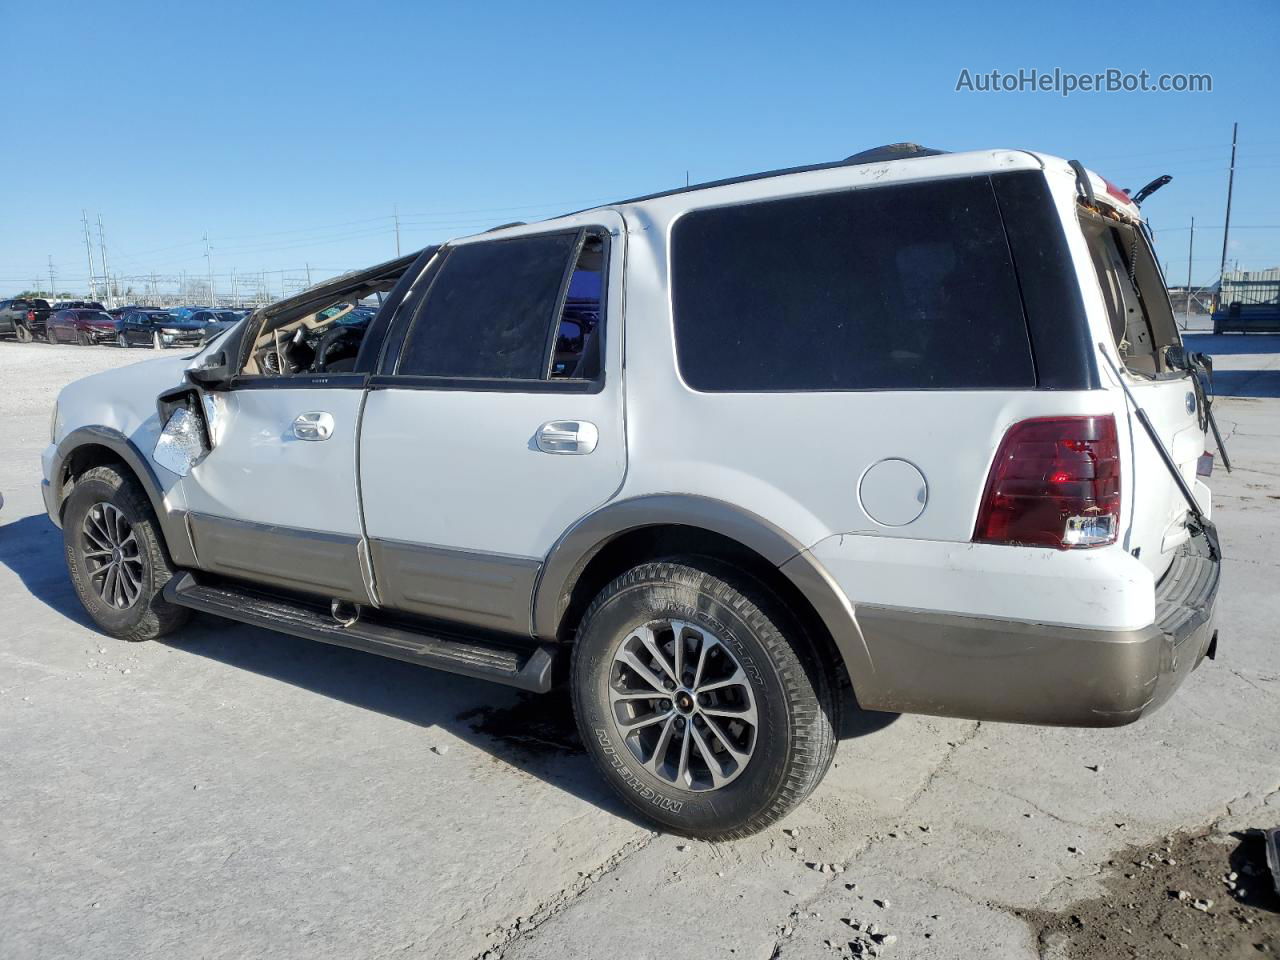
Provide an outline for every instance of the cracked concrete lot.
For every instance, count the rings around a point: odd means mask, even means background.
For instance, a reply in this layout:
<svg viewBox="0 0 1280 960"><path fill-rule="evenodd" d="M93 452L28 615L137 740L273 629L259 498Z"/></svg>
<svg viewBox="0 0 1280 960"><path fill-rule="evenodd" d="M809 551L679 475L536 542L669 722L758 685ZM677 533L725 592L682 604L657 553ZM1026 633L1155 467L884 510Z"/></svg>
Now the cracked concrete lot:
<svg viewBox="0 0 1280 960"><path fill-rule="evenodd" d="M1222 396L1216 406L1237 470L1211 479L1225 554L1218 660L1205 663L1166 707L1135 725L1113 730L1047 729L909 716L848 715L835 767L814 796L787 821L748 841L713 846L650 832L615 802L575 743L566 698L527 699L506 689L205 617L161 643L129 645L91 630L63 570L60 534L42 513L38 461L57 388L86 372L137 360L136 352L0 343L0 873L0 958L323 958L832 957L856 937L848 921L876 925L882 957L1037 957L1037 933L1016 911L1049 910L1102 893L1102 866L1118 851L1221 820L1264 828L1280 818L1280 337L1194 337L1187 345L1215 354Z"/></svg>

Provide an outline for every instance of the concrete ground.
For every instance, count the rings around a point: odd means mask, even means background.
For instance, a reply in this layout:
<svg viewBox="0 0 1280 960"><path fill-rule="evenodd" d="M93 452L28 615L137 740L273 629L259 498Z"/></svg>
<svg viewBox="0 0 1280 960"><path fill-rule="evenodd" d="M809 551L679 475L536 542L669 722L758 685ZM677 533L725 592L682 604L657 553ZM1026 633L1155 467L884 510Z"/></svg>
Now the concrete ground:
<svg viewBox="0 0 1280 960"><path fill-rule="evenodd" d="M532 700L500 687L203 617L167 641L130 646L91 629L68 584L58 532L41 512L38 462L56 389L72 378L143 356L114 349L0 343L0 783L0 958L323 958L832 957L875 922L882 957L1036 957L1043 945L1023 913L1052 911L1101 892L1103 865L1117 851L1223 820L1263 828L1280 822L1280 337L1195 337L1188 344L1217 356L1221 398L1216 406L1237 469L1212 480L1225 553L1218 662L1204 664L1166 708L1135 725L1115 730L1043 729L921 717L849 716L835 766L814 797L783 824L745 842L715 845L656 835L618 806L576 746L565 699Z"/></svg>

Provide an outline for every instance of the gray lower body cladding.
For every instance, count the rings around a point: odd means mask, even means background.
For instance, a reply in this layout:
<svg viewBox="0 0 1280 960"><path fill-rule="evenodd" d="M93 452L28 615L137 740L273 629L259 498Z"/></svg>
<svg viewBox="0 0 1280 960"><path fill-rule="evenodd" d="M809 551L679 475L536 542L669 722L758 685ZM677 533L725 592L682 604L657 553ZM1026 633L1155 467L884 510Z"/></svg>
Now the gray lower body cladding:
<svg viewBox="0 0 1280 960"><path fill-rule="evenodd" d="M188 520L200 568L210 572L276 587L367 604L370 600L361 571L357 537L255 523L191 513Z"/></svg>
<svg viewBox="0 0 1280 960"><path fill-rule="evenodd" d="M860 704L867 709L1036 724L1102 727L1128 724L1163 703L1209 651L1215 637L1214 613L1219 577L1219 561L1210 557L1202 538L1190 543L1158 585L1155 623L1135 631L1104 631L863 605L855 608L862 648L850 650L837 638L848 663Z"/></svg>
<svg viewBox="0 0 1280 960"><path fill-rule="evenodd" d="M531 599L541 564L537 559L477 553L389 540L370 539L370 550L381 604L390 608L466 625L525 635L529 635Z"/></svg>

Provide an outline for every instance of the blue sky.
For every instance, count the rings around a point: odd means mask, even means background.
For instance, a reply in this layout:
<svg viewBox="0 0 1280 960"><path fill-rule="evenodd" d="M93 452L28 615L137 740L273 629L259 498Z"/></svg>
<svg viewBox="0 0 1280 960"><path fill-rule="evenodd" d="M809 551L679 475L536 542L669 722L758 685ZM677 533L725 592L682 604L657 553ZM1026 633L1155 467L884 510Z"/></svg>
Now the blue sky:
<svg viewBox="0 0 1280 960"><path fill-rule="evenodd" d="M639 4L161 4L0 3L0 27L29 69L7 74L0 95L10 147L0 153L0 294L24 289L54 261L61 289L84 290L87 265L79 218L103 216L113 274L206 274L202 235L208 231L217 283L265 270L324 275L394 256L393 210L399 209L404 250L508 221L533 219L608 200L714 178L841 157L873 145L904 140L955 150L1000 146L1033 148L1079 159L1125 188L1169 172L1175 181L1145 205L1173 283L1186 280L1188 219L1197 218L1195 282L1214 279L1220 254L1231 122L1241 124L1230 259L1249 269L1280 264L1280 124L1275 42L1280 33L1280 3L1244 0L1222 13L1196 3L1112 4L1091 9L1069 4ZM959 71L1018 70L1209 72L1213 93L956 93Z"/></svg>

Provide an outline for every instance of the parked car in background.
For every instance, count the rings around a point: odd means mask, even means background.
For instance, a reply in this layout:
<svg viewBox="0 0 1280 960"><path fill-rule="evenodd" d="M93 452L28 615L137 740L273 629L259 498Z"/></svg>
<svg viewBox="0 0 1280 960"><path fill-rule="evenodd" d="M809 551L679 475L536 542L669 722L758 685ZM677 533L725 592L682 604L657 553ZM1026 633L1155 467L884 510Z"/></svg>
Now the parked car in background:
<svg viewBox="0 0 1280 960"><path fill-rule="evenodd" d="M228 309L206 309L193 312L189 319L202 324L202 342L207 342L233 326L243 318L244 314L239 311Z"/></svg>
<svg viewBox="0 0 1280 960"><path fill-rule="evenodd" d="M125 312L118 322L116 341L117 346L124 348L135 346L147 346L162 347L161 328L177 322L170 314L163 310L144 308L133 308Z"/></svg>
<svg viewBox="0 0 1280 960"><path fill-rule="evenodd" d="M172 346L201 345L204 341L204 322L193 319L192 314L184 317L172 311L165 311L165 319L154 330L153 345L159 348Z"/></svg>
<svg viewBox="0 0 1280 960"><path fill-rule="evenodd" d="M189 306L172 307L167 309L167 312L177 319L182 320L188 319L197 312L211 309L210 307L202 306Z"/></svg>
<svg viewBox="0 0 1280 960"><path fill-rule="evenodd" d="M51 306L51 311L54 312L67 309L87 309L101 311L105 312L105 307L101 303L96 301L76 300L68 301L55 301Z"/></svg>
<svg viewBox="0 0 1280 960"><path fill-rule="evenodd" d="M118 329L117 321L102 309L72 308L58 310L52 314L47 324L46 339L51 343L76 343L83 345L111 342L115 340Z"/></svg>
<svg viewBox="0 0 1280 960"><path fill-rule="evenodd" d="M1280 333L1280 302L1246 303L1235 301L1213 313L1213 333L1217 335L1230 332L1247 333Z"/></svg>
<svg viewBox="0 0 1280 960"><path fill-rule="evenodd" d="M29 342L38 337L44 338L50 310L48 301L38 298L15 298L0 301L0 336L12 336L22 342Z"/></svg>

